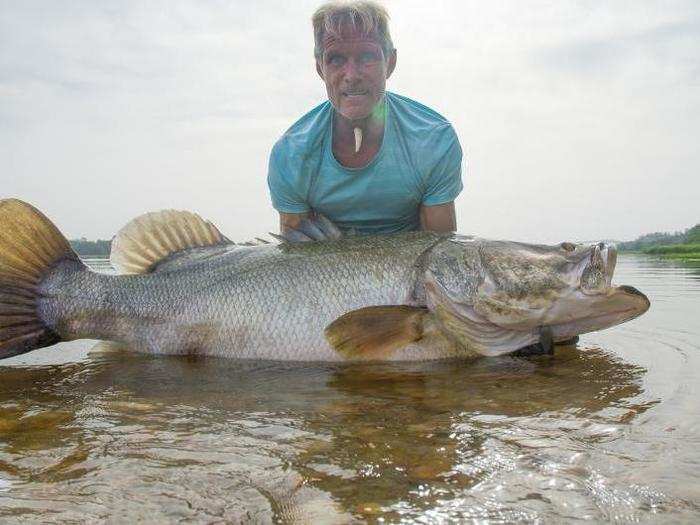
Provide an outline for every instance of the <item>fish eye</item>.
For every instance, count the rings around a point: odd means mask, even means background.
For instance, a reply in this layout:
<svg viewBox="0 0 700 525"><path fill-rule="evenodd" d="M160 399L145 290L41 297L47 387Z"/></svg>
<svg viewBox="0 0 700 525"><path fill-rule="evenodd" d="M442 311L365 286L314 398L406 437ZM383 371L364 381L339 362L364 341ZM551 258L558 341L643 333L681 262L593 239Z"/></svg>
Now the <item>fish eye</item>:
<svg viewBox="0 0 700 525"><path fill-rule="evenodd" d="M562 242L560 246L563 249L566 251L570 252L575 251L576 247L576 245L570 242Z"/></svg>

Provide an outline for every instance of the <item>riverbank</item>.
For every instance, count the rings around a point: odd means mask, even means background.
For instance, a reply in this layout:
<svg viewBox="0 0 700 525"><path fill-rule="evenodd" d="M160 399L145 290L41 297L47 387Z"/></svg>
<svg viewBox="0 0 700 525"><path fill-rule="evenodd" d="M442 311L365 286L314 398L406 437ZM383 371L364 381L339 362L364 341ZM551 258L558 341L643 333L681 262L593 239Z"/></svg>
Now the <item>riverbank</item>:
<svg viewBox="0 0 700 525"><path fill-rule="evenodd" d="M617 243L618 250L621 252L634 253L656 256L667 259L691 261L700 261L700 223L686 230L673 233L657 232L643 235L633 241Z"/></svg>
<svg viewBox="0 0 700 525"><path fill-rule="evenodd" d="M696 243L684 244L666 245L654 246L639 250L634 250L627 253L641 253L641 254L658 256L664 258L682 260L700 260L700 244Z"/></svg>

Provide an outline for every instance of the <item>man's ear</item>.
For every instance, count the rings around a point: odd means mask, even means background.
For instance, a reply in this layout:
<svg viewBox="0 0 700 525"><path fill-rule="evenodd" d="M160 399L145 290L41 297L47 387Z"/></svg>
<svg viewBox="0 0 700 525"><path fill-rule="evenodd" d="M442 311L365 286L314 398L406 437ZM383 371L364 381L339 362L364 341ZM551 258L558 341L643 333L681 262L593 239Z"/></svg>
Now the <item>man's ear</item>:
<svg viewBox="0 0 700 525"><path fill-rule="evenodd" d="M322 67L318 59L316 59L316 70L321 79L325 81L325 77L324 76Z"/></svg>
<svg viewBox="0 0 700 525"><path fill-rule="evenodd" d="M387 80L390 77L394 70L396 65L397 55L397 50L393 49L391 53L387 62L387 72L386 76Z"/></svg>

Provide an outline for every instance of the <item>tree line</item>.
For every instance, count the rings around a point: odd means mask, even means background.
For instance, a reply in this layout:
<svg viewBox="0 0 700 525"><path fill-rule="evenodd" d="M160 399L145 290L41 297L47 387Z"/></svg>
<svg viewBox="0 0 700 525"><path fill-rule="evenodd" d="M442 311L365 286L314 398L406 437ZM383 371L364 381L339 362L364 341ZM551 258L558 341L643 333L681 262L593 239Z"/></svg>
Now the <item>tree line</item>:
<svg viewBox="0 0 700 525"><path fill-rule="evenodd" d="M108 258L111 250L111 240L102 240L90 241L85 238L69 240L70 245L80 257L93 257Z"/></svg>
<svg viewBox="0 0 700 525"><path fill-rule="evenodd" d="M622 242L616 244L620 250L635 251L647 251L651 249L663 246L693 245L700 244L700 223L686 230L673 233L663 232L656 232L643 235L632 241Z"/></svg>

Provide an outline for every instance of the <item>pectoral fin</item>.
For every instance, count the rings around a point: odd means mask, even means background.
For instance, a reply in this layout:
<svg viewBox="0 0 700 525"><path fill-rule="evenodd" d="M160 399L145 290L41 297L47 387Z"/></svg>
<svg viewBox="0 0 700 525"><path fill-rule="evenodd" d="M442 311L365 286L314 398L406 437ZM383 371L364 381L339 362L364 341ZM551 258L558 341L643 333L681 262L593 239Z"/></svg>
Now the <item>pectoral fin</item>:
<svg viewBox="0 0 700 525"><path fill-rule="evenodd" d="M340 317L327 326L324 332L327 340L335 350L348 359L363 360L372 360L385 358L389 356L395 351L422 338L424 331L424 321L429 312L426 308L406 306L374 306L351 311Z"/></svg>

